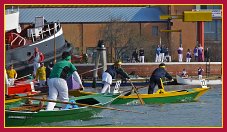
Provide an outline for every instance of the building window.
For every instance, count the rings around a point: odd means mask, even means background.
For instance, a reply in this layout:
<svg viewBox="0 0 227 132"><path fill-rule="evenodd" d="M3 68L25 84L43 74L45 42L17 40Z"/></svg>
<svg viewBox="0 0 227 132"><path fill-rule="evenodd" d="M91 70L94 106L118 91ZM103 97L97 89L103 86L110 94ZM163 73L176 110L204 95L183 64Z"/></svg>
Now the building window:
<svg viewBox="0 0 227 132"><path fill-rule="evenodd" d="M220 5L201 5L201 9L222 9L222 6Z"/></svg>
<svg viewBox="0 0 227 132"><path fill-rule="evenodd" d="M159 32L158 27L159 26L152 26L152 36L153 36L157 37L158 35L158 30Z"/></svg>
<svg viewBox="0 0 227 132"><path fill-rule="evenodd" d="M213 22L207 22L203 25L205 26L204 31L206 33L215 33L215 23Z"/></svg>
<svg viewBox="0 0 227 132"><path fill-rule="evenodd" d="M221 20L214 20L211 22L205 22L204 27L205 40L221 40L221 38L222 34L221 36L222 31L221 24L222 26Z"/></svg>

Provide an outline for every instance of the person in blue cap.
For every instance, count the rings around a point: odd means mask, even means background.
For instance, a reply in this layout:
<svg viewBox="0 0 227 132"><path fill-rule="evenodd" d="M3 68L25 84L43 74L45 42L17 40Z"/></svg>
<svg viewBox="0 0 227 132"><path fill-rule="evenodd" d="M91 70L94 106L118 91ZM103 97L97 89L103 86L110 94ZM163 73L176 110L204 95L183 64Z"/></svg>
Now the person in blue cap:
<svg viewBox="0 0 227 132"><path fill-rule="evenodd" d="M69 101L68 92L68 87L66 79L70 76L73 75L74 78L76 82L80 84L80 88L83 89L84 89L81 79L78 73L76 68L71 62L71 57L70 53L65 51L62 55L62 60L56 63L53 68L50 74L48 82L49 90L49 94L48 99L51 100L57 100L57 97L59 97L60 101L64 102L68 102ZM48 102L46 110L53 110L56 103L52 102ZM62 109L65 109L66 105L64 103L62 106Z"/></svg>
<svg viewBox="0 0 227 132"><path fill-rule="evenodd" d="M152 94L154 93L154 89L157 84L158 86L159 87L157 88L162 89L162 86L160 78L164 78L165 77L172 81L173 81L172 77L165 69L165 64L163 63L162 62L159 66L159 68L156 68L153 72L150 78L149 85L148 94Z"/></svg>
<svg viewBox="0 0 227 132"><path fill-rule="evenodd" d="M110 85L112 84L112 79L115 79L117 75L118 74L122 76L124 78L130 79L129 75L121 68L122 62L119 60L117 60L114 64L109 67L104 73L103 71L102 77L103 89L102 87L101 93L104 93L108 90L106 89L110 89Z"/></svg>

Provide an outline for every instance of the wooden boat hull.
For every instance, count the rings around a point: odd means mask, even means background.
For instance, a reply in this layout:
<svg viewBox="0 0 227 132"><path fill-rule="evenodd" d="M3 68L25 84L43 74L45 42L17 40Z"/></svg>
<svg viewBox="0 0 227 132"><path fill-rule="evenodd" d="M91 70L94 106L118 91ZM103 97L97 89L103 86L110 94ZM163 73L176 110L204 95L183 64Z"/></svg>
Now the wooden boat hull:
<svg viewBox="0 0 227 132"><path fill-rule="evenodd" d="M201 85L201 80L197 80L188 78L183 78L177 75L176 74L176 79L178 84L191 85ZM205 80L206 85L217 85L222 84L222 80L218 79L219 80Z"/></svg>
<svg viewBox="0 0 227 132"><path fill-rule="evenodd" d="M76 108L61 110L51 110L53 111L40 110L39 112L21 111L13 111L9 109L5 110L5 121L6 127L15 126L30 126L37 125L41 123L62 122L60 121L71 120L84 120L89 119L96 114L102 110L101 108L95 108L87 106ZM97 103L93 105L100 106L104 106L110 103L119 96L117 95L110 95L96 94L92 94L94 95L83 96L75 98L76 102L81 103L82 100L88 103L83 103L85 104L94 102Z"/></svg>
<svg viewBox="0 0 227 132"><path fill-rule="evenodd" d="M7 99L5 100L5 104L11 105L12 103L16 103L23 100L22 98L18 98L16 99Z"/></svg>
<svg viewBox="0 0 227 132"><path fill-rule="evenodd" d="M146 105L147 104L152 104L159 103L157 104L170 103L175 103L188 102L195 101L209 89L210 88L192 88L194 89L180 90L174 91L170 91L162 93L157 92L153 94L139 94L140 98L142 98ZM121 96L117 99L112 102L112 104L124 104L139 103L138 98L138 96L134 94L127 96Z"/></svg>
<svg viewBox="0 0 227 132"><path fill-rule="evenodd" d="M158 90L156 93L152 94L139 94L140 98L142 98L146 105L147 104L153 104L157 103L158 104L169 103L173 103L190 102L195 101L206 92L210 88L193 88L191 89L183 90L169 91L165 91L162 93L161 94ZM139 103L138 96L135 94L130 95L128 96L124 96L122 93L122 96L121 96L112 102L111 104L132 104ZM82 96L88 94L96 94L91 92L77 91L76 93L75 91L70 93L72 95L78 96Z"/></svg>
<svg viewBox="0 0 227 132"><path fill-rule="evenodd" d="M13 86L8 87L8 95L11 95L24 93L31 92L32 91L32 87L30 83L26 83L24 84L20 84Z"/></svg>

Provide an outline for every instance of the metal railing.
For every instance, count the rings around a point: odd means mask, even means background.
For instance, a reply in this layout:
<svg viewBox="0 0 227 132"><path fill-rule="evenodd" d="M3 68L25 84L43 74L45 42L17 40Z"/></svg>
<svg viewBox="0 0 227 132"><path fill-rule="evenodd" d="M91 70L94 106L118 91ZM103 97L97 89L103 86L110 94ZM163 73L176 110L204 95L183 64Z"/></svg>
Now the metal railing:
<svg viewBox="0 0 227 132"><path fill-rule="evenodd" d="M17 46L21 46L25 45L26 41L25 38L24 38L18 34L14 33L11 33L16 36L12 42L11 41L10 46L14 45L14 42L16 42L16 40L19 40L19 44L18 42Z"/></svg>

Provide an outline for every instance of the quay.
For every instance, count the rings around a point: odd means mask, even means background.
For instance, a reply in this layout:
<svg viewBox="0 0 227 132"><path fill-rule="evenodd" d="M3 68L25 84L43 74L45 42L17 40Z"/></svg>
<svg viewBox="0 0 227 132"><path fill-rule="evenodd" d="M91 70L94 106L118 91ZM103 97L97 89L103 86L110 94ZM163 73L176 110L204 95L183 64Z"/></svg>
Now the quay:
<svg viewBox="0 0 227 132"><path fill-rule="evenodd" d="M197 76L197 71L199 67L202 67L204 69L203 76L209 75L210 76L216 76L221 77L222 75L222 62L178 62L165 62L166 66L166 69L174 78L176 74L179 73L185 68L188 73L189 76ZM135 73L135 74L141 77L149 77L155 69L156 68L157 68L160 63L150 62L146 62L148 63L124 63L123 62L122 67L127 73L131 73L133 70ZM75 64L79 74L84 73L86 73L82 75L82 77L87 78L92 78L93 76L93 72L95 68L95 64ZM98 69L98 78L101 78L102 70L102 68ZM114 63L107 63L107 66L109 66L113 64ZM99 67L102 67L101 63L100 65L99 63Z"/></svg>

